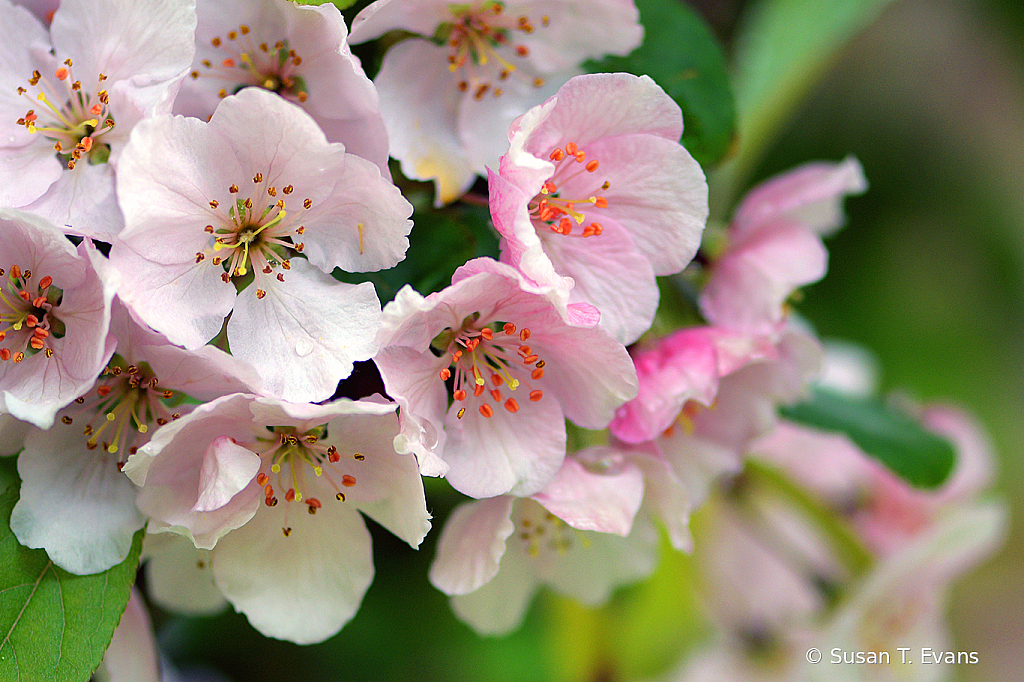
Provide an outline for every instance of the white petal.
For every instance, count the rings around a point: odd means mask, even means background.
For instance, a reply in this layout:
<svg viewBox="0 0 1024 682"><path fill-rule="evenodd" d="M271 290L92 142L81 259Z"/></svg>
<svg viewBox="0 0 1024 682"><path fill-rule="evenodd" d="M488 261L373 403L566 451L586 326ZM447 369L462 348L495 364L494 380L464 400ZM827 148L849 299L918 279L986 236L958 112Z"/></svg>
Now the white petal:
<svg viewBox="0 0 1024 682"><path fill-rule="evenodd" d="M437 588L449 595L467 594L476 590L488 582L498 573L500 561L506 550L506 541L515 529L510 519L514 497L500 496L459 505L448 518L438 542L437 552L429 574L430 581Z"/></svg>

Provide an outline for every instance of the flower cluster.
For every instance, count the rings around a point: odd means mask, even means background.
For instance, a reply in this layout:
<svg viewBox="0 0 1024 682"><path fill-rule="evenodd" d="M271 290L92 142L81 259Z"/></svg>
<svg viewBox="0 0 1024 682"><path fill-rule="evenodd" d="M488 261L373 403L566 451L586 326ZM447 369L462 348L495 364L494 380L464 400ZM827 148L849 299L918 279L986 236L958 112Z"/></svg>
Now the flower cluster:
<svg viewBox="0 0 1024 682"><path fill-rule="evenodd" d="M123 561L143 525L151 598L169 608L201 613L229 603L265 635L305 644L328 639L353 617L375 574L367 516L415 549L432 528L421 476L441 477L467 499L445 520L429 577L461 618L482 633L506 633L518 625L540 585L593 605L655 570L661 530L675 549L696 554L709 573L709 607L730 637L764 633L778 643L814 638L829 586L857 592L824 626L831 637L864 638L863 621L888 590L932 595L996 540L1000 512L971 500L988 479L986 454L960 414L937 408L924 412L924 423L956 441L963 455L955 478L935 494L916 493L854 447L779 421L779 407L804 399L819 375L823 347L789 309L794 292L826 274L824 237L841 226L843 198L867 188L857 160L807 165L755 188L736 211L731 225L702 246L709 205L705 173L682 144L681 107L650 78L623 73L577 75L583 60L632 51L643 35L630 0L451 3L378 0L354 18L352 39L366 42L396 28L416 34L389 49L373 82L350 50L346 22L334 5L306 6L285 1L63 0L47 25L10 0L0 0L0 16L10 31L0 81L0 454L19 453L20 498L10 520L16 538L73 574L99 573ZM403 285L384 306L366 275L398 266L411 246L413 206L391 177L389 154L408 178L435 180L437 205L454 202L482 175L487 177L486 206L500 247L455 269L447 286L429 293ZM790 509L777 513L755 474L766 469L833 505L867 564L830 552ZM751 512L764 513L773 538L794 536L813 575L746 546ZM659 319L660 281L689 288L691 320ZM380 386L338 396L357 363L375 368ZM939 621L931 600L900 622L907 632ZM761 602L782 584L800 597L792 613ZM744 578L747 551L762 553L773 570ZM692 533L689 517L707 502L714 530ZM945 549L927 583L908 578Z"/></svg>

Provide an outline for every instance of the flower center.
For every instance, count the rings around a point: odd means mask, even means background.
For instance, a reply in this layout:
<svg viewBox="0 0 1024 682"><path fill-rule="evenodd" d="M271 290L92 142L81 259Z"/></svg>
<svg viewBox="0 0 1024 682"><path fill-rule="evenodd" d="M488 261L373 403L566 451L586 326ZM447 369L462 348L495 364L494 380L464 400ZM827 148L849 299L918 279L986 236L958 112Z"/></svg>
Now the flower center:
<svg viewBox="0 0 1024 682"><path fill-rule="evenodd" d="M209 77L226 81L229 85L220 89L218 94L222 99L246 87L260 87L283 96L290 100L303 103L309 98L305 80L296 72L303 60L289 45L288 40L278 41L272 46L265 42L256 44L251 35L251 28L242 24L237 30L228 31L225 41L219 36L212 39L211 45L224 53L225 57L218 61L207 59L200 61L204 71L196 70L191 71L191 78Z"/></svg>
<svg viewBox="0 0 1024 682"><path fill-rule="evenodd" d="M467 317L459 331L446 330L435 341L450 357L452 367L446 367L440 371L440 378L446 382L453 377L452 400L464 403L472 398L479 403L477 411L486 418L493 416L493 409L484 396L486 391L495 402L502 405L510 413L518 413L519 405L514 397L504 398L502 387L513 393L524 384L530 401L537 402L543 398L543 391L534 387L533 382L543 379L545 362L525 342L532 336L529 328L522 328L517 335L514 323L493 322L493 326L477 325L478 313ZM462 420L467 408L459 408L457 418Z"/></svg>
<svg viewBox="0 0 1024 682"><path fill-rule="evenodd" d="M102 143L102 136L114 128L114 120L109 116L108 92L99 85L108 78L103 73L99 74L94 94L84 91L81 82L75 79L72 69L73 61L69 58L53 73L57 81L51 81L35 70L28 82L29 87L39 90L33 99L25 87L17 87L17 93L32 102L39 102L45 107L38 112L31 108L16 123L25 127L32 133L39 133L53 140L56 153L69 170L73 170L77 162L85 155L90 164L105 163L110 155L110 145Z"/></svg>
<svg viewBox="0 0 1024 682"><path fill-rule="evenodd" d="M182 394L158 387L159 381L147 362L132 365L116 354L101 374L93 391L75 400L75 407L66 408L61 418L62 424L69 426L87 420L83 430L88 451L101 446L107 453L120 454L117 464L119 470L127 457L133 454L148 441L148 432L151 426L161 426L181 417L181 413L168 406L167 401L181 400Z"/></svg>
<svg viewBox="0 0 1024 682"><path fill-rule="evenodd" d="M583 225L588 219L583 209L602 209L608 206L607 199L598 193L610 189L610 182L605 181L590 192L581 192L579 197L565 197L564 186L578 177L596 171L600 165L596 159L586 160L586 154L570 141L564 148L555 148L548 157L556 164L553 175L543 184L540 192L528 204L531 220L538 230L549 231L566 236L572 235L584 237L599 236L604 229L600 223L593 221L583 227L579 233L574 233L574 225Z"/></svg>
<svg viewBox="0 0 1024 682"><path fill-rule="evenodd" d="M504 15L504 3L496 0L489 0L476 4L456 4L450 6L454 21L443 23L435 35L450 48L449 68L453 73L461 69L464 77L459 83L459 89L464 92L472 89L474 98L480 101L490 89L495 97L502 95L502 88L491 85L495 81L504 81L517 72L517 67L501 53L525 59L529 54L528 46L513 43L516 30L529 35L536 29L528 16L523 15L515 18ZM542 78L536 77L531 80L533 87L540 87L545 83ZM547 27L550 19L546 15L541 17L541 26Z"/></svg>
<svg viewBox="0 0 1024 682"><path fill-rule="evenodd" d="M517 508L519 519L517 523L518 535L523 551L534 559L544 553L550 553L563 556L577 546L585 548L589 545L589 540L585 535L545 509L537 501L526 498L521 500Z"/></svg>
<svg viewBox="0 0 1024 682"><path fill-rule="evenodd" d="M257 442L240 444L260 456L262 461L260 470L256 477L257 483L263 487L266 507L276 507L279 503L278 492L283 490L286 503L305 503L309 515L315 515L322 504L314 494L313 486L323 487L319 481L325 481L334 491L336 500L343 502L347 499L342 488L351 488L357 484L356 476L343 472L339 463L343 457L337 447L321 441L328 437L326 424L303 432L291 426L267 427L274 436L266 438L257 438ZM285 537L289 537L293 530L288 524L289 505L285 506L285 523L282 530ZM356 462L365 462L366 456L357 452L343 458ZM313 480L308 480L309 470L314 474Z"/></svg>
<svg viewBox="0 0 1024 682"><path fill-rule="evenodd" d="M227 188L232 200L225 213L217 199L208 201L214 219L202 229L213 237L205 250L196 253L195 264L208 262L214 266L224 268L220 278L226 283L234 281L242 288L250 282L244 279L251 272L257 288L256 295L258 299L264 298L272 280L284 282L284 274L276 269L290 270L290 257L305 250L304 243L300 239L306 228L301 224L302 213L312 207L312 201L306 197L296 211L287 209L286 198L294 192L294 186L288 185L279 190L265 181L262 173L256 173L252 179L252 191L246 199L238 198L240 190L236 183Z"/></svg>
<svg viewBox="0 0 1024 682"><path fill-rule="evenodd" d="M18 363L40 351L48 358L53 356L52 339L63 337L65 329L63 324L51 312L59 306L63 292L53 285L53 277L45 276L34 285L30 284L33 277L32 271L13 265L7 273L0 267L0 277L4 278L0 293L0 361L11 361Z"/></svg>

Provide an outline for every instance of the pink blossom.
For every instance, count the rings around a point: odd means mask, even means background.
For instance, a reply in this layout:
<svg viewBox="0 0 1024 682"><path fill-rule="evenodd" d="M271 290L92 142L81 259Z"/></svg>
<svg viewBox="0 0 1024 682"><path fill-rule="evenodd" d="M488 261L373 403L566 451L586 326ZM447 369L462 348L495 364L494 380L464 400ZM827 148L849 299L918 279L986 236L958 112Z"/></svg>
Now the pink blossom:
<svg viewBox="0 0 1024 682"><path fill-rule="evenodd" d="M281 0L201 0L197 4L196 55L190 78L186 79L175 105L175 112L209 120L221 99L246 87L260 87L276 93L305 110L321 126L329 141L344 143L346 151L374 162L387 178L388 141L380 111L378 93L347 45L347 27L337 7L329 3L312 6Z"/></svg>
<svg viewBox="0 0 1024 682"><path fill-rule="evenodd" d="M45 549L55 564L75 574L89 574L108 569L124 560L130 549L133 533L143 526L144 519L135 506L136 488L120 471L126 459L147 441L151 432L189 412L195 406L180 401L186 396L206 400L259 386L254 369L211 346L188 352L167 342L162 336L137 324L123 306L115 303L110 331L118 340L117 351L90 391L59 412L60 421L48 430L31 429L17 463L21 481L20 497L11 514L11 528L23 546Z"/></svg>
<svg viewBox="0 0 1024 682"><path fill-rule="evenodd" d="M796 288L818 281L827 271L827 252L820 239L838 230L843 221L841 206L844 195L862 193L867 187L860 164L850 157L840 163L815 163L807 164L766 182L751 191L738 208L727 233L728 245L712 266L710 277L700 297L700 306L705 317L713 324L754 333L767 333L776 328L785 315L784 303Z"/></svg>
<svg viewBox="0 0 1024 682"><path fill-rule="evenodd" d="M425 298L406 286L385 309L380 352L375 358L388 392L401 405L402 437L395 445L402 451L416 453L429 475L445 475L455 488L477 498L509 493L523 496L541 490L557 471L565 455L565 417L584 428L603 428L611 420L614 409L636 394L635 373L625 348L595 326L596 317L589 306L570 307L567 321L544 297L521 290L519 274L506 265L481 257L457 270L450 287Z"/></svg>
<svg viewBox="0 0 1024 682"><path fill-rule="evenodd" d="M2 49L5 67L0 77L0 117L4 122L3 142L0 146L0 205L21 207L63 226L70 233L109 239L123 225L115 196L113 168L133 126L143 117L167 111L194 53L193 35L196 20L193 3L121 0L64 0L55 13L49 32L25 10L0 1L0 23L8 28Z"/></svg>
<svg viewBox="0 0 1024 682"><path fill-rule="evenodd" d="M614 587L643 578L654 569L656 556L656 532L648 522L633 523L643 495L643 481L640 471L630 464L608 471L593 471L585 464L587 452L582 460L567 458L548 486L530 498L498 497L462 504L447 520L430 573L431 583L452 597L452 606L458 616L482 634L505 634L519 625L536 590L543 585L593 606L606 600Z"/></svg>
<svg viewBox="0 0 1024 682"><path fill-rule="evenodd" d="M370 538L359 512L366 514L416 548L430 527L416 459L395 454L392 443L399 427L393 404L376 399L334 402L327 405L293 404L238 394L209 402L161 430L126 464L125 473L142 487L137 505L152 518L150 530L179 533L191 539L197 548L208 550L216 588L264 634L300 643L319 642L334 634L353 616L374 574Z"/></svg>
<svg viewBox="0 0 1024 682"><path fill-rule="evenodd" d="M646 511L664 522L674 547L688 552L693 548L687 524L691 513L706 499L713 483L726 474L739 472L752 441L774 429L778 404L794 401L803 394L818 364L820 351L815 339L790 330L776 345L761 337L752 337L714 328L690 328L678 332L634 353L640 388L638 396L618 410L610 428L615 437L633 445L620 444L618 454L642 468L647 486Z"/></svg>
<svg viewBox="0 0 1024 682"><path fill-rule="evenodd" d="M381 106L392 143L391 154L402 162L402 171L409 177L437 181L436 204L454 201L508 148L505 132L512 120L553 93L556 88L577 73L580 62L607 54L626 55L641 43L642 33L637 11L631 0L561 0L547 3L482 0L456 5L440 0L379 0L362 11L353 21L352 41L361 43L398 28L429 39L438 34L445 42L443 46L418 37L404 41L389 49L375 83L381 94Z"/></svg>
<svg viewBox="0 0 1024 682"><path fill-rule="evenodd" d="M360 272L392 267L405 256L412 208L374 164L327 140L315 121L299 108L260 88L248 88L222 101L209 123L182 117L153 118L139 125L122 159L118 186L127 225L111 252L111 260L126 276L119 294L147 324L188 349L200 347L219 333L226 317L233 310L226 334L232 353L258 369L268 393L299 402L329 399L339 380L349 375L353 362L374 354L380 307L372 284L348 285L329 276L334 267Z"/></svg>
<svg viewBox="0 0 1024 682"><path fill-rule="evenodd" d="M490 173L491 211L495 226L502 236L502 260L520 269L530 282L541 288L553 288L570 301L587 301L601 310L601 325L621 341L631 343L650 327L659 300L655 277L679 272L695 255L708 212L706 182L699 166L678 142L683 131L680 107L649 78L622 74L598 74L571 79L550 100L524 114L510 128L511 149L501 159L500 176Z"/></svg>
<svg viewBox="0 0 1024 682"><path fill-rule="evenodd" d="M113 277L102 258L88 240L76 249L60 230L38 217L11 209L0 209L0 287L0 413L7 413L42 428L49 428L59 410L87 391L102 370L114 349L115 339L107 334L114 288Z"/></svg>

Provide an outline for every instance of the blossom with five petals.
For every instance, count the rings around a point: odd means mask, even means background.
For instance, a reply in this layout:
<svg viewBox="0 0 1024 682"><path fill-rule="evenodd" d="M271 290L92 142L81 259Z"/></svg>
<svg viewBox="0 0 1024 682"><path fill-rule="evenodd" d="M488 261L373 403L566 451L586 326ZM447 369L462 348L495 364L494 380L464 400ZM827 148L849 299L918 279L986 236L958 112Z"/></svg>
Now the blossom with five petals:
<svg viewBox="0 0 1024 682"><path fill-rule="evenodd" d="M502 260L518 268L537 292L550 290L560 303L586 301L601 310L601 325L623 343L631 343L650 327L659 299L655 277L679 272L695 255L708 213L706 178L697 163L679 143L683 125L680 107L649 78L620 73L578 76L562 86L554 97L520 117L510 128L511 149L502 157L499 173L489 173L491 216L502 239Z"/></svg>
<svg viewBox="0 0 1024 682"><path fill-rule="evenodd" d="M614 410L636 394L636 375L625 348L596 326L597 313L587 304L568 307L568 323L546 298L520 289L521 276L508 265L480 257L457 269L450 287L425 298L406 286L384 310L380 353L374 358L389 394L400 404L403 426L397 449L417 454L426 475L445 475L455 488L475 498L504 494L529 495L542 489L558 470L566 453L565 417L583 428L604 428L612 418Z"/></svg>
<svg viewBox="0 0 1024 682"><path fill-rule="evenodd" d="M347 285L329 275L336 266L353 273L391 267L405 257L412 207L372 162L346 152L342 143L329 143L315 121L298 107L263 89L248 88L222 101L210 122L171 116L149 119L138 126L122 159L118 187L127 227L112 247L111 262L125 274L119 295L145 322L177 343L194 350L216 336L231 312L226 334L232 354L252 364L264 379L263 391L292 401L319 401L331 397L338 381L351 373L352 363L375 354L380 305L372 284Z"/></svg>

